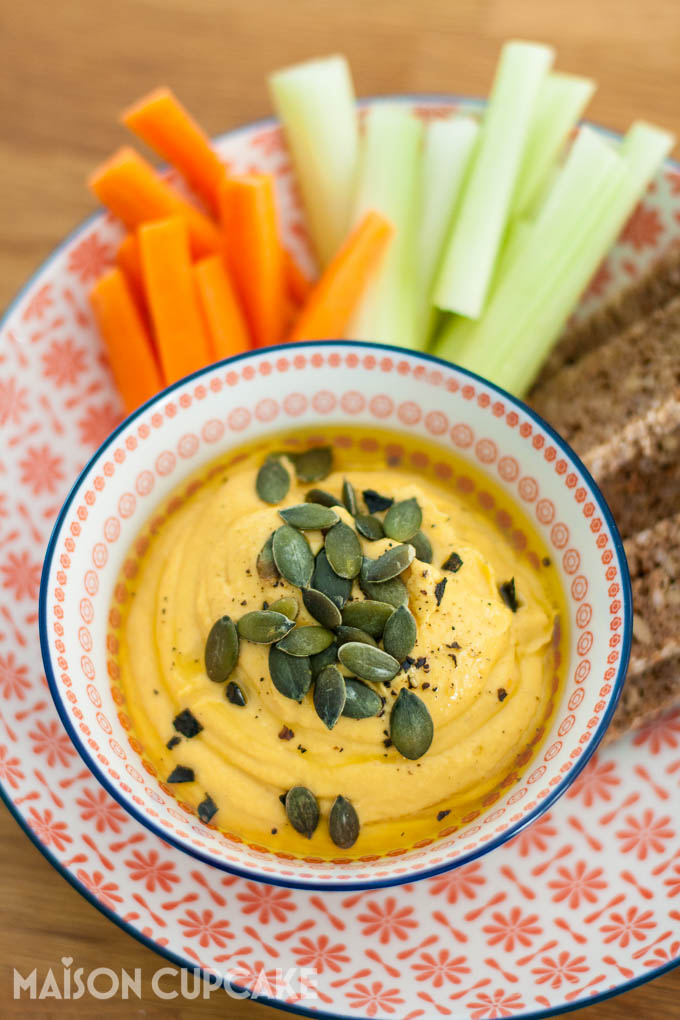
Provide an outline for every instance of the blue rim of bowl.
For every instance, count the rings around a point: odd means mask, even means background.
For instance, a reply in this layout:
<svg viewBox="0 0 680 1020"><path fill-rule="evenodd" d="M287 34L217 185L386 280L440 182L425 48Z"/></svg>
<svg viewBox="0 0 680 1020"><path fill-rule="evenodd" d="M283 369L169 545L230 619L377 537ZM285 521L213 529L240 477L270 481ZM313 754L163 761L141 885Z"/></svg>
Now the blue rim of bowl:
<svg viewBox="0 0 680 1020"><path fill-rule="evenodd" d="M67 882L101 913L141 944L181 967L191 970L198 970L205 979L213 976L203 967L197 968L188 960L159 945L106 906L63 865L30 827L0 780L0 796L19 826L43 856ZM100 207L78 224L51 252L17 292L0 318L1 331L25 295L54 261L78 236L103 215ZM363 106L378 102L423 103L474 104L482 108L487 101L482 97L445 93L412 93L364 97L358 101ZM591 996L587 1004L602 1002L643 985L680 966L680 957L613 988ZM268 996L260 996L257 1000L282 1011L304 1016L315 1017L323 1016L331 1020L352 1020L351 1015L318 1011L290 1004ZM514 1014L517 1020L539 1020L565 1014L581 1008L583 1003L575 1002L558 1005L544 1010ZM218 142L256 128L275 127L278 123L276 118L270 116L238 126L216 137ZM621 140L621 133L589 121L581 121L611 138ZM666 158L664 165L680 173L680 162ZM619 531L614 524L613 533L620 544ZM240 992L248 991L243 986L233 986ZM586 477L590 478L589 472L584 469ZM627 562L624 558L628 578Z"/></svg>
<svg viewBox="0 0 680 1020"><path fill-rule="evenodd" d="M474 861L507 842L548 810L574 781L596 749L606 730L618 702L626 673L632 641L632 591L625 551L612 514L591 475L563 438L525 403L477 374L451 364L433 355L405 350L396 346L348 340L326 340L298 343L296 349L326 350L341 347L404 355L457 372L490 389L544 430L570 463L581 473L611 533L621 576L623 629L621 655L607 708L581 756L547 798L524 818L481 847L443 865L384 880L362 880L342 882L305 881L265 875L261 871L228 864L193 848L157 825L125 798L86 748L64 704L52 664L52 656L47 628L48 581L56 548L68 512L92 468L119 435L150 409L160 404L179 388L224 368L280 351L278 347L260 348L223 360L193 373L164 389L122 421L87 462L71 489L54 524L45 555L41 578L39 601L39 629L42 658L51 694L63 724L82 759L98 781L125 810L155 835L203 863L244 878L284 887L312 891L362 891L393 886L432 877Z"/></svg>

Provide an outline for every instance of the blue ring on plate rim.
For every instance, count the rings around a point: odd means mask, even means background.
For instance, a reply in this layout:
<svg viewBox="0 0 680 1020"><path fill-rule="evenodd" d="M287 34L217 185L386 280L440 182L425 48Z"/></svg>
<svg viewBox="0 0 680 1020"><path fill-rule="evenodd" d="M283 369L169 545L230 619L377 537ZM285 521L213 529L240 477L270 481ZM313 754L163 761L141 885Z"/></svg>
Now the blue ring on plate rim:
<svg viewBox="0 0 680 1020"><path fill-rule="evenodd" d="M143 945L179 966L191 970L198 970L204 978L209 973L169 950L143 934L96 898L56 857L29 826L0 780L0 796L24 833L59 874L82 896L111 921ZM0 319L0 330L4 327L26 293L69 244L102 214L100 208L80 223L56 246L16 294ZM453 104L477 104L482 108L486 101L479 97L442 93L415 93L361 98L360 104L365 105L378 101L411 102L445 102ZM652 981L680 965L679 957L659 967L613 988L589 997L588 1004L602 1002ZM262 995L256 1000L285 1012L312 1017L326 1016L331 1020L353 1020L348 1014L324 1013ZM514 1014L517 1020L541 1020L571 1012L582 1007L584 1002L565 1003L545 1010ZM266 117L237 127L218 136L217 141L228 138L256 127L275 126L278 122L275 117ZM592 125L603 134L620 139L621 134L598 125ZM666 159L665 164L680 173L680 161ZM240 993L247 990L240 986L234 986ZM618 531L615 526L613 533L619 540Z"/></svg>
<svg viewBox="0 0 680 1020"><path fill-rule="evenodd" d="M400 885L437 875L472 862L507 842L548 810L577 777L598 746L617 706L625 678L632 642L632 592L629 572L623 544L611 512L592 477L580 460L558 433L526 404L477 374L453 365L433 355L410 351L391 345L341 340L299 342L295 348L322 350L348 347L407 356L456 371L490 389L523 413L544 431L581 474L592 491L593 498L611 533L621 575L622 593L623 638L620 658L609 703L582 755L548 797L522 820L477 850L465 854L455 862L421 871L403 878L393 878L385 881L307 882L264 876L260 872L222 863L190 847L158 826L143 812L127 801L85 748L62 699L52 666L50 644L46 624L49 577L57 541L67 514L89 471L120 434L149 409L160 403L179 388L220 368L257 358L264 354L280 351L279 347L261 348L228 358L201 369L170 385L146 402L119 424L87 462L71 489L54 524L43 563L39 600L39 627L42 658L51 694L63 724L80 756L99 782L124 809L155 835L202 863L244 878L284 887L312 891L359 891Z"/></svg>

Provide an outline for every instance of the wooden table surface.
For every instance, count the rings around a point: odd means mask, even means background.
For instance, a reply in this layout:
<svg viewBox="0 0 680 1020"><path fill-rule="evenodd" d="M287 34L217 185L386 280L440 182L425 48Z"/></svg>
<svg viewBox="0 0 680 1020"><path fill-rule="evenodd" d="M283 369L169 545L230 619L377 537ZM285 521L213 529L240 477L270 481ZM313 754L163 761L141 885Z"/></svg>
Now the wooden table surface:
<svg viewBox="0 0 680 1020"><path fill-rule="evenodd" d="M676 0L341 0L59 0L59 4L38 0L0 0L0 224L0 308L53 247L94 205L83 184L87 172L123 138L115 119L121 107L156 84L170 83L211 133L270 113L264 80L267 70L313 55L342 50L351 60L359 94L424 91L486 94L501 41L514 35L555 44L561 69L593 75L600 85L589 112L592 119L622 130L633 117L645 117L680 134L680 6ZM109 922L54 872L5 810L0 810L0 1000L3 1016L50 1017L167 1017L223 1017L259 1020L280 1015L267 1008L214 995L211 1001L163 1003L151 993L150 979L160 959ZM77 966L144 967L144 1001L11 1002L11 976L14 965L24 974L36 965L41 976L64 956L73 957ZM588 1020L680 1018L680 968L622 997L581 1010Z"/></svg>

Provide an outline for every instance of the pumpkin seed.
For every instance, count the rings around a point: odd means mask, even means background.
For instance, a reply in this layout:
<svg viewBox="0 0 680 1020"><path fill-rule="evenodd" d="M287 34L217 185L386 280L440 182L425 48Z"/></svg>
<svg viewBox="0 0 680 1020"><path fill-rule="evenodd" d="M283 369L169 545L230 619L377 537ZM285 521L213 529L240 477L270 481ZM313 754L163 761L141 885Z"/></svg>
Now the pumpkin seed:
<svg viewBox="0 0 680 1020"><path fill-rule="evenodd" d="M325 549L322 548L318 553L315 560L315 566L311 586L316 590L321 591L329 597L341 610L351 593L352 585L351 580L340 577L330 565Z"/></svg>
<svg viewBox="0 0 680 1020"><path fill-rule="evenodd" d="M333 509L322 506L316 503L304 503L279 511L279 515L290 525L299 530L311 530L328 529L338 522L339 518L337 514Z"/></svg>
<svg viewBox="0 0 680 1020"><path fill-rule="evenodd" d="M245 614L238 622L238 633L240 637L251 642L261 644L271 644L283 638L294 626L294 622L282 613L266 610L257 610Z"/></svg>
<svg viewBox="0 0 680 1020"><path fill-rule="evenodd" d="M313 677L315 681L326 666L335 664L338 660L338 645L334 640L325 650L310 657L310 663Z"/></svg>
<svg viewBox="0 0 680 1020"><path fill-rule="evenodd" d="M357 642L349 642L339 648L338 655L341 663L359 677L372 682L386 682L394 678L400 669L400 663L388 653L380 648Z"/></svg>
<svg viewBox="0 0 680 1020"><path fill-rule="evenodd" d="M284 578L297 587L302 588L309 586L314 568L314 557L306 538L299 531L285 523L274 532L272 547L274 561L279 572Z"/></svg>
<svg viewBox="0 0 680 1020"><path fill-rule="evenodd" d="M433 558L433 551L432 546L429 540L421 529L409 539L409 543L414 547L416 556L419 561L427 563L431 563Z"/></svg>
<svg viewBox="0 0 680 1020"><path fill-rule="evenodd" d="M311 838L318 824L320 815L318 804L313 794L306 787L298 786L290 789L285 797L284 805L288 819L295 830L307 838Z"/></svg>
<svg viewBox="0 0 680 1020"><path fill-rule="evenodd" d="M394 504L388 511L383 522L385 534L396 541L407 542L420 528L422 521L422 511L416 499L412 498Z"/></svg>
<svg viewBox="0 0 680 1020"><path fill-rule="evenodd" d="M268 607L270 611L281 613L289 619L294 621L297 617L299 610L299 606L297 600L291 596L285 596L275 601Z"/></svg>
<svg viewBox="0 0 680 1020"><path fill-rule="evenodd" d="M373 489L363 490L363 497L369 513L370 514L387 510L393 505L394 501L392 498L382 496Z"/></svg>
<svg viewBox="0 0 680 1020"><path fill-rule="evenodd" d="M417 633L416 621L407 606L402 605L393 612L385 625L383 636L383 643L385 650L401 663L410 653L416 641Z"/></svg>
<svg viewBox="0 0 680 1020"><path fill-rule="evenodd" d="M340 610L336 604L327 596L321 592L312 588L303 590L302 596L304 604L307 610L313 618L326 628L333 629L340 625L342 618Z"/></svg>
<svg viewBox="0 0 680 1020"><path fill-rule="evenodd" d="M341 501L327 491L317 488L313 488L306 493L305 502L318 504L330 508L342 505Z"/></svg>
<svg viewBox="0 0 680 1020"><path fill-rule="evenodd" d="M422 757L430 747L433 737L433 723L429 711L421 699L406 688L402 688L392 708L390 716L390 737L395 748L406 758L413 760Z"/></svg>
<svg viewBox="0 0 680 1020"><path fill-rule="evenodd" d="M256 567L258 575L262 580L269 581L277 580L280 576L273 557L273 531L264 544L257 558Z"/></svg>
<svg viewBox="0 0 680 1020"><path fill-rule="evenodd" d="M384 701L371 687L354 677L345 677L346 699L342 714L347 717L357 720L376 716L380 711Z"/></svg>
<svg viewBox="0 0 680 1020"><path fill-rule="evenodd" d="M357 813L350 801L339 795L335 800L330 811L328 823L330 836L335 845L343 849L349 849L356 841L359 835L360 825Z"/></svg>
<svg viewBox="0 0 680 1020"><path fill-rule="evenodd" d="M364 580L381 583L390 580L403 572L413 561L415 557L415 548L409 544L403 544L387 549L376 561L364 557L361 570Z"/></svg>
<svg viewBox="0 0 680 1020"><path fill-rule="evenodd" d="M359 583L361 589L368 599L385 602L396 608L403 604L408 604L408 591L403 581L398 577L392 578L391 580L383 582L371 582L364 579L360 576Z"/></svg>
<svg viewBox="0 0 680 1020"><path fill-rule="evenodd" d="M353 485L346 478L343 482L342 491L342 501L345 507L352 516L356 516L358 507L357 506L356 494Z"/></svg>
<svg viewBox="0 0 680 1020"><path fill-rule="evenodd" d="M370 634L360 628L353 626L342 625L336 628L336 636L338 647L351 641L363 643L375 646L376 642Z"/></svg>
<svg viewBox="0 0 680 1020"><path fill-rule="evenodd" d="M384 537L384 530L381 522L377 517L367 514L358 514L355 518L355 526L358 532L364 537L370 541L376 541Z"/></svg>
<svg viewBox="0 0 680 1020"><path fill-rule="evenodd" d="M312 482L326 478L332 469L332 451L330 447L320 446L295 455L294 461L296 473L299 480L305 482Z"/></svg>
<svg viewBox="0 0 680 1020"><path fill-rule="evenodd" d="M348 579L352 579L358 575L362 564L362 553L360 543L355 531L348 525L341 521L328 531L325 541L325 548L328 561L333 570L341 577Z"/></svg>
<svg viewBox="0 0 680 1020"><path fill-rule="evenodd" d="M269 670L274 687L284 696L300 703L311 687L312 675L310 660L306 657L296 657L287 655L276 647L272 646L269 652Z"/></svg>
<svg viewBox="0 0 680 1020"><path fill-rule="evenodd" d="M336 666L332 665L326 667L315 682L313 701L317 714L328 730L332 730L339 718L345 705L346 695L344 677Z"/></svg>
<svg viewBox="0 0 680 1020"><path fill-rule="evenodd" d="M377 641L381 638L386 623L393 611L393 607L387 603L371 600L354 601L347 604L342 613L342 621L345 626L358 628L368 634Z"/></svg>
<svg viewBox="0 0 680 1020"><path fill-rule="evenodd" d="M243 707L247 704L247 700L241 688L237 683L230 681L227 686L226 691L226 696L228 701L236 706Z"/></svg>
<svg viewBox="0 0 680 1020"><path fill-rule="evenodd" d="M227 680L237 662L239 647L239 640L237 630L233 622L229 616L223 616L214 623L207 638L204 655L206 672L210 680L217 682L223 682Z"/></svg>
<svg viewBox="0 0 680 1020"><path fill-rule="evenodd" d="M503 601L510 610L515 613L519 607L519 602L517 596L515 583L515 579L513 576L510 580L499 585L499 592Z"/></svg>
<svg viewBox="0 0 680 1020"><path fill-rule="evenodd" d="M332 632L321 626L302 626L294 629L278 643L277 648L289 655L299 657L307 657L323 651L333 642L334 638Z"/></svg>
<svg viewBox="0 0 680 1020"><path fill-rule="evenodd" d="M256 491L260 499L269 504L279 503L287 495L290 485L290 476L284 465L278 459L267 459L258 472L256 480Z"/></svg>

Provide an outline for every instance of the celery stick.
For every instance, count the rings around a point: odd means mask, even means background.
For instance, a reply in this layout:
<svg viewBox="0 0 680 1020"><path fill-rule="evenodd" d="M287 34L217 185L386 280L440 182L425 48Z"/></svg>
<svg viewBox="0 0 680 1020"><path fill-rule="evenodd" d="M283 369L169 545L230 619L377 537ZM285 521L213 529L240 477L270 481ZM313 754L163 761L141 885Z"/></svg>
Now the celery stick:
<svg viewBox="0 0 680 1020"><path fill-rule="evenodd" d="M268 80L275 108L282 122L300 186L312 241L321 264L325 266L338 249L349 230L356 174L359 141L357 112L351 73L346 60L339 55L298 64L273 73Z"/></svg>
<svg viewBox="0 0 680 1020"><path fill-rule="evenodd" d="M587 146L574 147L555 185L560 201L550 195L528 241L497 288L485 314L471 333L457 339L455 322L446 331L439 344L437 352L483 374L516 393L526 392L577 301L673 143L671 134L639 122L632 127L618 152L603 139L599 154L589 138ZM590 150L591 164L583 157L586 149Z"/></svg>
<svg viewBox="0 0 680 1020"><path fill-rule="evenodd" d="M422 164L423 124L403 106L379 104L368 112L362 146L354 217L357 221L371 208L387 217L395 226L395 234L378 271L368 286L348 330L348 336L357 339L366 339L413 348L418 347L420 342L416 328L417 302L417 285L415 245Z"/></svg>
<svg viewBox="0 0 680 1020"><path fill-rule="evenodd" d="M595 89L593 80L555 72L548 74L540 88L512 203L512 216L529 216L565 140L583 112Z"/></svg>
<svg viewBox="0 0 680 1020"><path fill-rule="evenodd" d="M434 290L434 303L440 307L475 319L481 314L510 211L510 207L534 112L538 93L553 59L553 50L549 47L524 42L510 42L503 47L490 98L484 117L480 138Z"/></svg>
<svg viewBox="0 0 680 1020"><path fill-rule="evenodd" d="M464 328L465 320L455 320L443 333L437 346L437 353L485 375L498 382L522 337L521 330L541 301L550 300L551 291L560 287L563 255L576 235L580 237L605 200L605 188L621 159L610 145L592 129L584 128L579 135L540 215L511 257L506 273L498 282L484 315L471 328Z"/></svg>
<svg viewBox="0 0 680 1020"><path fill-rule="evenodd" d="M431 121L425 128L421 189L420 222L418 231L417 258L421 290L425 298L429 295L445 238L450 227L452 216L479 129L479 123L470 117L457 116L450 118Z"/></svg>

